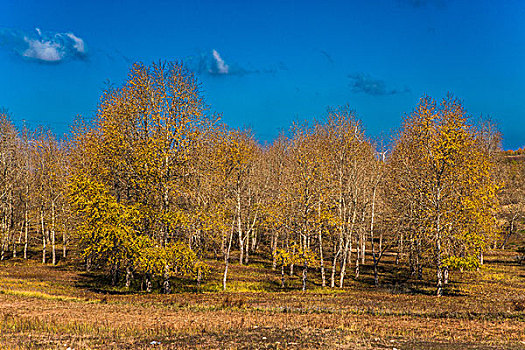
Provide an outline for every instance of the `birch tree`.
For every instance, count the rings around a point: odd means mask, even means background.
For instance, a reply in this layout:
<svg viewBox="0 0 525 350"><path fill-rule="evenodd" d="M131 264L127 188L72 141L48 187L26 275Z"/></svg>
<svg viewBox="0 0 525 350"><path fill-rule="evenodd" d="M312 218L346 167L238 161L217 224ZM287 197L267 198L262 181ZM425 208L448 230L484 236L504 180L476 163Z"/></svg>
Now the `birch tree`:
<svg viewBox="0 0 525 350"><path fill-rule="evenodd" d="M391 161L395 166L393 186L399 199L405 200L405 205L397 206L398 218L410 217L413 223L413 229L431 248L437 280L437 295L441 296L446 282L449 268L471 268L478 265L478 256L494 233L495 222L493 213L496 203L497 186L494 182L492 161L484 151L482 142L476 130L468 124L468 119L460 102L449 95L439 105L429 97L423 97L414 112L405 119L401 135L395 145Z"/></svg>

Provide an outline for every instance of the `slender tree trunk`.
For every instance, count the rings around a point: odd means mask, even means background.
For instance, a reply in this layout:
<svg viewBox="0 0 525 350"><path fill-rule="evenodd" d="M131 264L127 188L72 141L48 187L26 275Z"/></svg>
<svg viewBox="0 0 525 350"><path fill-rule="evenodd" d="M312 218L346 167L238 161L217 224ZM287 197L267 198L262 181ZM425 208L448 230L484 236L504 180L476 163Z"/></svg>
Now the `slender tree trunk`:
<svg viewBox="0 0 525 350"><path fill-rule="evenodd" d="M171 294L170 277L169 269L169 265L165 265L164 270L163 279L164 277L163 286L163 293L166 294Z"/></svg>
<svg viewBox="0 0 525 350"><path fill-rule="evenodd" d="M345 216L346 212L345 203L343 199L343 169L341 165L343 162L340 157L339 169L338 173L339 183L338 213L340 222L338 225L339 237L338 242L334 242L334 254L332 262L331 280L330 282L331 288L335 288L335 278L336 274L337 262L341 255L341 253L345 254L343 251L344 240L345 234L345 228L344 223L346 223L346 219ZM343 265L342 258L341 260L341 268ZM339 284L342 286L342 283Z"/></svg>
<svg viewBox="0 0 525 350"><path fill-rule="evenodd" d="M272 260L272 269L275 270L277 266L276 254L278 243L278 231L274 231L274 232L272 236L271 244Z"/></svg>
<svg viewBox="0 0 525 350"><path fill-rule="evenodd" d="M240 195L239 182L237 182L237 191L236 195L237 199L236 211L237 223L237 227L239 242L239 248L240 252L239 257L239 264L243 266L244 252L244 242L245 238L243 234L242 226L241 213L241 200Z"/></svg>
<svg viewBox="0 0 525 350"><path fill-rule="evenodd" d="M371 247L372 253L373 262L374 274L374 285L377 286L378 284L378 271L377 267L378 263L378 258L376 257L375 244L375 240L374 242L375 237L374 226L375 220L375 204L376 190L377 186L374 186L373 190L372 199L371 215L370 230ZM378 251L381 252L381 250Z"/></svg>
<svg viewBox="0 0 525 350"><path fill-rule="evenodd" d="M306 291L307 272L308 268L308 264L306 262L304 265L302 276L302 291Z"/></svg>
<svg viewBox="0 0 525 350"><path fill-rule="evenodd" d="M12 242L13 246L13 250L16 250L15 245L16 245L14 237L15 233L14 234L13 215L13 195L12 191L10 191L8 201L9 199L9 208L8 227L8 231L7 229L8 235L7 234L8 239L8 243L9 245L9 238ZM7 244L7 248L10 248L9 247Z"/></svg>
<svg viewBox="0 0 525 350"><path fill-rule="evenodd" d="M443 268L441 260L441 241L439 237L438 236L436 251L437 279L437 293L436 291L437 296L442 296L443 294Z"/></svg>
<svg viewBox="0 0 525 350"><path fill-rule="evenodd" d="M396 256L395 264L398 265L400 261L400 255L403 250L404 252L404 235L402 231L400 237L397 251Z"/></svg>
<svg viewBox="0 0 525 350"><path fill-rule="evenodd" d="M322 239L320 236L320 263L322 282L322 286L323 288L326 287L326 279L324 263L323 251L322 244Z"/></svg>
<svg viewBox="0 0 525 350"><path fill-rule="evenodd" d="M131 285L131 281L133 276L132 275L132 271L129 265L127 265L126 268L126 280L125 285L126 289L129 289Z"/></svg>
<svg viewBox="0 0 525 350"><path fill-rule="evenodd" d="M27 204L26 204L24 212L24 259L28 260L27 259L27 254L29 239L29 224L28 213Z"/></svg>
<svg viewBox="0 0 525 350"><path fill-rule="evenodd" d="M283 263L281 266L281 288L284 288L285 286L285 267Z"/></svg>
<svg viewBox="0 0 525 350"><path fill-rule="evenodd" d="M232 226L231 231L229 235L228 244L226 245L225 243L224 257L225 263L225 267L223 277L223 290L226 290L227 286L227 277L229 265L229 262L231 247L233 236L233 227L234 223L232 221Z"/></svg>
<svg viewBox="0 0 525 350"><path fill-rule="evenodd" d="M202 278L202 270L199 266L197 274L197 287L200 287Z"/></svg>
<svg viewBox="0 0 525 350"><path fill-rule="evenodd" d="M436 256L437 262L436 260L437 266L437 293L436 291L437 296L443 296L443 275L442 254L441 239L442 241L441 234L441 205L440 207L441 201L441 191L439 179L438 180L438 185L436 195L436 211L437 215L436 222Z"/></svg>
<svg viewBox="0 0 525 350"><path fill-rule="evenodd" d="M91 271L92 263L92 259L91 255L90 255L86 257L85 264L86 271L89 272Z"/></svg>
<svg viewBox="0 0 525 350"><path fill-rule="evenodd" d="M246 239L245 246L245 250L244 263L247 264L249 263L249 253L250 245L251 231L249 230L246 235L245 241Z"/></svg>
<svg viewBox="0 0 525 350"><path fill-rule="evenodd" d="M345 240L345 244L343 252L342 260L341 265L340 277L339 284L339 288L343 287L344 280L346 272L347 259L349 255L350 246L351 236L347 236Z"/></svg>
<svg viewBox="0 0 525 350"><path fill-rule="evenodd" d="M339 287L341 288L343 287L344 279L346 274L346 270L347 260L351 262L352 240L353 230L354 230L357 217L357 209L354 203L351 225L349 232L345 236L345 247L343 251L343 258L341 264L340 278Z"/></svg>
<svg viewBox="0 0 525 350"><path fill-rule="evenodd" d="M318 231L319 249L320 265L322 281L322 288L326 287L326 280L324 263L323 250L322 228L321 221L321 208L320 203L319 201L318 208L319 229Z"/></svg>
<svg viewBox="0 0 525 350"><path fill-rule="evenodd" d="M382 251L379 251L379 256L377 256L375 249L375 244L373 241L373 236L372 239L372 255L373 259L374 277L374 285L377 286L379 285L378 269L378 265L380 260L382 256Z"/></svg>
<svg viewBox="0 0 525 350"><path fill-rule="evenodd" d="M422 258L421 255L422 254L421 249L421 238L418 237L417 242L417 253L416 257L417 271L417 276L418 280L422 280L423 276Z"/></svg>
<svg viewBox="0 0 525 350"><path fill-rule="evenodd" d="M341 238L337 241L339 242L334 242L334 256L333 256L331 273L330 284L331 288L335 288L335 277L336 273L337 261L341 253L342 247L342 235Z"/></svg>
<svg viewBox="0 0 525 350"><path fill-rule="evenodd" d="M42 252L42 264L45 264L46 262L46 238L44 222L44 217L43 208L41 208L40 213L41 227L42 239L43 243Z"/></svg>
<svg viewBox="0 0 525 350"><path fill-rule="evenodd" d="M1 245L0 260L4 261L5 255L4 257L5 251L5 246L7 231L7 215L5 212L4 215L2 218L2 229L0 232Z"/></svg>
<svg viewBox="0 0 525 350"><path fill-rule="evenodd" d="M243 265L244 257L244 240L242 236L242 231L240 231L238 232L239 242L239 264L242 265Z"/></svg>
<svg viewBox="0 0 525 350"><path fill-rule="evenodd" d="M258 247L258 231L257 229L253 229L252 232L252 238L251 240L252 244L252 248L251 246L252 253L255 253Z"/></svg>
<svg viewBox="0 0 525 350"><path fill-rule="evenodd" d="M17 249L16 251L17 243L17 242L15 238L13 237L13 258L16 258L17 254ZM19 236L18 243L20 242L23 230L23 226L21 226L20 234ZM14 234L12 235L14 236Z"/></svg>
<svg viewBox="0 0 525 350"><path fill-rule="evenodd" d="M364 229L362 232L361 240L360 238L361 243L361 247L360 251L361 257L361 264L365 265L366 247L366 232ZM363 223L365 218L363 214Z"/></svg>
<svg viewBox="0 0 525 350"><path fill-rule="evenodd" d="M52 253L52 264L55 265L56 265L56 255L55 236L55 219L56 221L55 214L55 203L56 202L52 201L52 208L51 227L51 233Z"/></svg>
<svg viewBox="0 0 525 350"><path fill-rule="evenodd" d="M360 246L358 243L356 246L357 252L356 256L355 273L355 277L356 279L359 278L360 272Z"/></svg>
<svg viewBox="0 0 525 350"><path fill-rule="evenodd" d="M441 264L439 264L437 268L437 290L436 295L439 297L443 295L443 272Z"/></svg>
<svg viewBox="0 0 525 350"><path fill-rule="evenodd" d="M480 265L483 265L484 263L484 258L483 251L484 250L480 249L479 254L479 261Z"/></svg>
<svg viewBox="0 0 525 350"><path fill-rule="evenodd" d="M294 273L294 265L293 261L290 265L289 274L291 277ZM291 255L295 256L296 249L294 244L293 246L292 251L293 254Z"/></svg>
<svg viewBox="0 0 525 350"><path fill-rule="evenodd" d="M146 287L146 291L147 293L151 293L152 291L152 284L151 277L149 273L146 273L145 279L147 280L145 281Z"/></svg>
<svg viewBox="0 0 525 350"><path fill-rule="evenodd" d="M25 229L24 236L24 259L28 259L27 253L29 241L29 188L30 184L29 177L29 158L30 160L29 144L27 140L25 140L27 146L26 153L25 186L24 210L24 231Z"/></svg>
<svg viewBox="0 0 525 350"><path fill-rule="evenodd" d="M163 197L163 209L166 213L169 209L169 188L165 183L165 187ZM163 232L164 234L162 238L163 242L163 245L166 246L168 242L168 240L170 236L170 228L168 223L165 223ZM170 173L169 162L169 158L167 155L165 160L166 162L166 183L169 181Z"/></svg>
<svg viewBox="0 0 525 350"><path fill-rule="evenodd" d="M67 252L67 238L65 230L63 232L63 258L66 258Z"/></svg>

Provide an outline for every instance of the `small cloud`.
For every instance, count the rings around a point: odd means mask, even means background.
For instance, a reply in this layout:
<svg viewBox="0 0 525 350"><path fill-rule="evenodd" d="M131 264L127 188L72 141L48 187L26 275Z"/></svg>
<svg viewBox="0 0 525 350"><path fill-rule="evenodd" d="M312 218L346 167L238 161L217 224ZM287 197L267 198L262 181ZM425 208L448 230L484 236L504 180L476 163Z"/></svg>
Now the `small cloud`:
<svg viewBox="0 0 525 350"><path fill-rule="evenodd" d="M358 74L352 74L348 76L352 81L350 85L352 87L352 91L359 93L363 93L375 96L392 95L402 93L406 93L410 91L408 88L401 89L403 90L387 88L385 81L377 79L372 78L369 74L360 73Z"/></svg>
<svg viewBox="0 0 525 350"><path fill-rule="evenodd" d="M84 41L80 38L79 38L72 33L66 33L66 34L74 43L73 47L76 49L79 54L85 54L85 46Z"/></svg>
<svg viewBox="0 0 525 350"><path fill-rule="evenodd" d="M219 53L214 48L212 51L213 58L215 61L215 66L210 69L210 73L215 74L228 74L229 72L229 67L221 57Z"/></svg>
<svg viewBox="0 0 525 350"><path fill-rule="evenodd" d="M59 63L69 59L84 59L87 55L87 50L84 40L70 32L63 33L53 32L44 32L39 28L35 28L35 32L25 32L17 30L9 29L0 30L0 46L5 48L24 58L39 62L48 63Z"/></svg>
<svg viewBox="0 0 525 350"><path fill-rule="evenodd" d="M213 49L210 54L200 54L200 60L198 66L197 72L203 74L201 73L206 73L213 76L234 76L232 75L242 76L248 74L256 72L254 71L250 71L236 64L227 64L221 56L217 50Z"/></svg>
<svg viewBox="0 0 525 350"><path fill-rule="evenodd" d="M258 73L273 74L280 70L286 70L287 68L284 63L280 62L276 67L271 66L259 69L248 69L236 63L228 63L215 48L209 52L202 52L196 55L185 58L184 61L188 66L190 70L202 75L206 74L207 75L219 77L234 76L241 76Z"/></svg>

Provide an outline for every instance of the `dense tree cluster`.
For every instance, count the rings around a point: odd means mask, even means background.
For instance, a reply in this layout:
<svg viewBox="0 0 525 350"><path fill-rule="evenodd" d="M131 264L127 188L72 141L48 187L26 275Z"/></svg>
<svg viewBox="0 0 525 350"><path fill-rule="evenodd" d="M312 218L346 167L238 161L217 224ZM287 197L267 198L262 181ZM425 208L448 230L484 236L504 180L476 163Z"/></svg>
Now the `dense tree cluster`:
<svg viewBox="0 0 525 350"><path fill-rule="evenodd" d="M207 260L214 258L224 261L223 288L227 289L228 269L233 257L241 264L248 264L253 253L268 257L280 271L283 288L288 274L299 268L305 290L309 270L319 271L323 287L343 287L348 274L359 279L360 267L370 258L378 284L378 265L387 250L408 262L413 274L421 278L424 266L436 269L438 295L448 281L448 269L470 269L479 267L485 250L504 245L522 222L525 191L525 162L505 161L498 147L498 135L488 123L472 126L460 102L449 95L439 103L426 96L406 119L389 149L368 139L359 120L349 107L330 109L322 120L311 124L298 124L263 148L249 131L230 129L206 108L194 76L177 63L159 63L148 66L135 63L124 86L105 91L94 120L88 125L77 124L67 140L57 141L50 132L15 129L7 113L0 114L0 168L1 260L21 254L27 259L31 247L41 250L43 263L57 264L60 246L63 260L72 241L88 269L101 268L111 273L113 284L124 283L130 288L136 280L148 291L156 281L169 294L171 277L193 278L198 284L208 271Z"/></svg>

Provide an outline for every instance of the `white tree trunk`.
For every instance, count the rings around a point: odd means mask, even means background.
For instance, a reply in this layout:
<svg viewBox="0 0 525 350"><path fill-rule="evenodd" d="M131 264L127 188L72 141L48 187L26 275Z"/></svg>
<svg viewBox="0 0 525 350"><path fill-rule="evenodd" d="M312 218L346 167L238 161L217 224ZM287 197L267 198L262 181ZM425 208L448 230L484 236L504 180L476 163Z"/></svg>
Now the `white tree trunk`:
<svg viewBox="0 0 525 350"><path fill-rule="evenodd" d="M55 219L56 221L55 214L55 203L56 202L52 201L52 206L51 229L51 233L52 253L52 264L55 265L56 265L56 257L55 234Z"/></svg>
<svg viewBox="0 0 525 350"><path fill-rule="evenodd" d="M41 227L42 241L43 246L42 247L42 264L45 264L46 262L46 236L44 222L44 216L43 209L41 209L40 214Z"/></svg>

